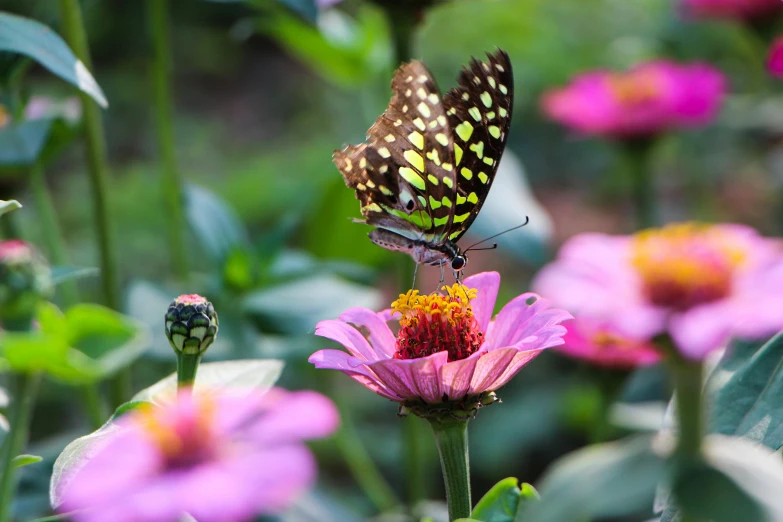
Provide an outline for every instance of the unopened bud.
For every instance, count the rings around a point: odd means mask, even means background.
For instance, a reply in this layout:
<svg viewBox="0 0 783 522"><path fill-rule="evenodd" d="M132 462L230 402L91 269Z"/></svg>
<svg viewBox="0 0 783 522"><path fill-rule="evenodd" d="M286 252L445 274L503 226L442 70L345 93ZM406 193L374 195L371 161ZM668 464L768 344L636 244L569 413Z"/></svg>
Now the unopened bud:
<svg viewBox="0 0 783 522"><path fill-rule="evenodd" d="M19 319L27 319L33 316L38 303L52 294L52 282L50 269L44 258L29 244L20 240L8 240L0 242L0 321L13 321Z"/></svg>
<svg viewBox="0 0 783 522"><path fill-rule="evenodd" d="M189 355L202 355L214 341L217 334L219 323L217 314L212 304L205 298L195 294L182 295L172 301L166 313L165 320L165 327L166 335L175 351Z"/></svg>

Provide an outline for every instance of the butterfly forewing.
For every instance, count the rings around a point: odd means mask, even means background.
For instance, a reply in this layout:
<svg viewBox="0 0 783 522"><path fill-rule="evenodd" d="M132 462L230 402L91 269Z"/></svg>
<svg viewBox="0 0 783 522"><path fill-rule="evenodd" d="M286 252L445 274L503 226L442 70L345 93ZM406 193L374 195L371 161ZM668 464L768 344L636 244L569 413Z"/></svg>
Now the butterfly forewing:
<svg viewBox="0 0 783 522"><path fill-rule="evenodd" d="M482 62L472 59L469 68L463 68L459 78L459 85L444 96L444 105L452 135L456 167L458 192L453 221L450 227L449 239L456 241L465 233L475 219L483 204L493 181L504 149L510 124L513 99L513 76L510 62L506 53L499 50L488 56L488 61Z"/></svg>

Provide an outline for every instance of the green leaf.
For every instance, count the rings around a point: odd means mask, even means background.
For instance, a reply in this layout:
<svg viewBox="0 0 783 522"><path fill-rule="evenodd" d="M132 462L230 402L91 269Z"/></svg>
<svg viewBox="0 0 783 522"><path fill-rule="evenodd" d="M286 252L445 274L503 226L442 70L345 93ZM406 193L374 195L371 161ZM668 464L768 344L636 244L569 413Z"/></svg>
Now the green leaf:
<svg viewBox="0 0 783 522"><path fill-rule="evenodd" d="M67 45L59 36L46 26L34 20L6 13L0 11L0 51L6 51L25 55L36 61L56 75L72 84L90 96L102 107L108 107L108 103L103 92L93 77L82 62L76 57Z"/></svg>
<svg viewBox="0 0 783 522"><path fill-rule="evenodd" d="M504 479L499 482L490 489L475 506L471 515L472 518L486 522L513 522L516 517L522 493L521 489L518 486L518 480L512 477Z"/></svg>
<svg viewBox="0 0 783 522"><path fill-rule="evenodd" d="M28 465L37 463L43 461L43 458L39 456L24 454L16 456L12 460L12 466L15 468L20 468Z"/></svg>
<svg viewBox="0 0 783 522"><path fill-rule="evenodd" d="M724 473L704 463L694 463L679 471L674 481L673 492L679 506L689 519L702 520L709 520L713 522L735 522L739 520L746 522L764 522L768 520L761 506Z"/></svg>
<svg viewBox="0 0 783 522"><path fill-rule="evenodd" d="M250 243L247 233L235 212L222 200L212 192L205 188L189 184L185 187L186 215L188 222L194 233L214 261L222 265L232 252L236 250L250 250Z"/></svg>
<svg viewBox="0 0 783 522"><path fill-rule="evenodd" d="M10 123L0 129L0 165L9 165L26 166L35 162L43 150L49 136L53 120L46 118ZM0 13L0 31L2 31L2 13ZM0 41L3 35L0 33Z"/></svg>
<svg viewBox="0 0 783 522"><path fill-rule="evenodd" d="M64 337L53 336L40 332L6 332L0 338L0 358L4 358L10 368L18 372L33 372L42 371L57 379L70 384L91 382L100 378L100 369L97 364L85 355L69 346Z"/></svg>
<svg viewBox="0 0 783 522"><path fill-rule="evenodd" d="M52 282L55 286L65 282L98 276L100 272L99 268L90 267L54 266L56 267L52 267Z"/></svg>
<svg viewBox="0 0 783 522"><path fill-rule="evenodd" d="M284 363L279 360L270 359L266 360L255 359L251 360L237 360L207 363L203 363L199 366L196 378L195 393L206 393L226 388L245 393L259 393L268 391L274 384L281 374ZM177 385L175 373L136 394L131 401L142 401L158 404L172 401L176 395Z"/></svg>
<svg viewBox="0 0 783 522"><path fill-rule="evenodd" d="M567 455L555 463L542 479L540 485L541 501L529 503L523 511L525 520L540 522L556 522L586 520L605 517L620 517L631 514L651 504L658 484L665 475L666 461L652 450L650 437L640 436L612 443L590 446Z"/></svg>
<svg viewBox="0 0 783 522"><path fill-rule="evenodd" d="M713 401L714 406L710 418L710 432L740 436L762 443L775 450L783 446L783 402L783 333L777 335L755 352L753 345L735 345L727 353L713 374L712 383L729 373L730 377L715 393Z"/></svg>
<svg viewBox="0 0 783 522"><path fill-rule="evenodd" d="M243 302L243 310L255 319L262 331L268 332L297 333L312 332L319 321L338 317L345 309L358 306L375 309L381 306L380 293L373 288L349 282L328 273L324 273L254 292L248 295Z"/></svg>
<svg viewBox="0 0 783 522"><path fill-rule="evenodd" d="M0 215L10 212L17 209L22 208L22 206L18 201L14 200L0 200Z"/></svg>

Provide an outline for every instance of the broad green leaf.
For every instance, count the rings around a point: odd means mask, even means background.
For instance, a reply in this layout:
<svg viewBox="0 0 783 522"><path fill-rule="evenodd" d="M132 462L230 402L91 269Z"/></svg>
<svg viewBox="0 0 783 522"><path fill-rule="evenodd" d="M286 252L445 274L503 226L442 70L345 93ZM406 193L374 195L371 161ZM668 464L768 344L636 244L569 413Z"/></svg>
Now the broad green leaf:
<svg viewBox="0 0 783 522"><path fill-rule="evenodd" d="M256 320L263 332L299 333L312 332L318 321L337 317L347 308L359 306L375 310L382 305L379 292L373 288L349 282L333 275L324 273L254 292L248 295L243 302L243 310Z"/></svg>
<svg viewBox="0 0 783 522"><path fill-rule="evenodd" d="M22 206L18 201L14 200L0 200L0 215L4 214L17 209L22 208Z"/></svg>
<svg viewBox="0 0 783 522"><path fill-rule="evenodd" d="M710 426L710 432L740 436L762 443L775 450L783 446L783 387L783 334L778 334L756 352L751 345L736 345L734 349L736 353L729 351L713 373L711 384L718 388L714 395ZM720 379L725 379L725 385L720 383Z"/></svg>
<svg viewBox="0 0 783 522"><path fill-rule="evenodd" d="M0 165L26 166L35 162L43 150L49 136L53 119L37 119L11 123L0 128ZM0 42L2 39L2 13L0 13Z"/></svg>
<svg viewBox="0 0 783 522"><path fill-rule="evenodd" d="M689 519L702 520L709 520L713 522L735 522L739 520L746 522L765 522L767 518L759 504L755 501L734 482L722 472L706 464L692 464L678 473L673 484L673 492L678 504Z"/></svg>
<svg viewBox="0 0 783 522"><path fill-rule="evenodd" d="M108 107L108 103L103 92L93 77L82 62L75 56L63 39L46 26L34 20L3 12L0 12L0 51L6 51L25 55L36 61L56 75L72 84L90 96L102 107Z"/></svg>
<svg viewBox="0 0 783 522"><path fill-rule="evenodd" d="M530 484L523 484L520 489L517 479L512 477L502 480L490 489L475 506L471 515L472 518L484 522L513 522L516 518L521 505L526 501L538 498L538 494Z"/></svg>
<svg viewBox="0 0 783 522"><path fill-rule="evenodd" d="M89 267L56 266L52 268L52 282L55 286L68 281L77 280L90 277L98 276L100 272L99 268Z"/></svg>
<svg viewBox="0 0 783 522"><path fill-rule="evenodd" d="M15 468L20 468L28 465L37 463L42 461L43 459L42 457L34 455L23 454L17 456L12 459L12 466Z"/></svg>
<svg viewBox="0 0 783 522"><path fill-rule="evenodd" d="M203 363L199 366L194 389L196 393L209 393L217 390L229 388L233 392L250 394L268 391L278 379L282 371L283 361L270 359L268 360L237 360L207 363ZM143 401L158 404L172 401L176 395L177 386L176 374L172 374L155 384L141 391L134 396L132 401Z"/></svg>
<svg viewBox="0 0 783 522"><path fill-rule="evenodd" d="M97 363L82 353L68 345L64 337L48 335L42 332L17 333L7 332L0 339L0 358L4 359L10 368L18 372L31 372L42 371L57 379L69 383L85 383L99 379L101 374L100 368Z"/></svg>
<svg viewBox="0 0 783 522"><path fill-rule="evenodd" d="M666 460L653 451L650 437L640 436L612 443L590 446L572 453L557 461L541 480L540 487L541 501L527 504L522 520L540 522L556 522L586 520L605 517L619 517L631 514L647 506L651 505L657 485L665 475Z"/></svg>
<svg viewBox="0 0 783 522"><path fill-rule="evenodd" d="M212 192L205 188L190 184L185 188L186 214L188 222L194 233L214 261L221 265L234 250L250 250L250 243L247 233L235 212L222 200Z"/></svg>

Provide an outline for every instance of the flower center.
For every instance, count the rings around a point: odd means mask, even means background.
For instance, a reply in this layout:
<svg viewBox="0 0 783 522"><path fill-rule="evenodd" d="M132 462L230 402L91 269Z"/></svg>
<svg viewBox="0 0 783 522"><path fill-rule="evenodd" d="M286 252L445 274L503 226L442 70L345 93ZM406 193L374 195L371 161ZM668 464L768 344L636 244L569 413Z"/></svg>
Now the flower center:
<svg viewBox="0 0 783 522"><path fill-rule="evenodd" d="M653 305L681 310L724 298L731 292L734 273L744 261L745 255L742 248L732 241L729 235L717 228L693 223L683 223L640 232L633 238L632 263L641 276L645 293Z"/></svg>
<svg viewBox="0 0 783 522"><path fill-rule="evenodd" d="M591 341L596 348L602 351L606 351L610 350L615 351L620 350L627 351L635 348L638 344L633 342L626 338L616 334L607 331L599 330L592 336Z"/></svg>
<svg viewBox="0 0 783 522"><path fill-rule="evenodd" d="M660 94L660 90L655 77L647 71L632 71L625 73L619 73L609 76L607 80L609 87L617 102L626 107L632 107L642 105L657 100Z"/></svg>
<svg viewBox="0 0 783 522"><path fill-rule="evenodd" d="M410 290L405 294L401 294L398 300L392 303L392 310L401 315L395 359L414 359L424 357L442 351L448 351L448 361L464 359L477 351L483 343L484 338L469 302L476 297L477 290L465 288L462 284L455 284L450 287L444 286L445 295L435 293L421 296L417 290Z"/></svg>
<svg viewBox="0 0 783 522"><path fill-rule="evenodd" d="M201 398L197 401L193 398L180 394L178 404L172 408L162 408L150 405L144 405L137 410L137 419L143 431L157 445L163 456L166 468L184 468L191 467L212 458L216 452L216 437L213 429L214 423L215 403L207 398Z"/></svg>

